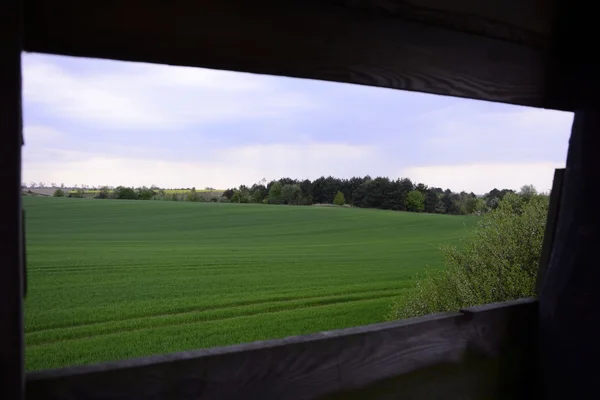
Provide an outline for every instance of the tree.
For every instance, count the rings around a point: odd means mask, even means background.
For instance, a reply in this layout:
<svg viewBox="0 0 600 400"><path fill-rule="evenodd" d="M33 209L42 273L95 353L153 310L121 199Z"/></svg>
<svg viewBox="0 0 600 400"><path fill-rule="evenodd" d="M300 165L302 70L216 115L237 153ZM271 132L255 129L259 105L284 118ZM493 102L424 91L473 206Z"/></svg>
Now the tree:
<svg viewBox="0 0 600 400"><path fill-rule="evenodd" d="M231 200L234 194L235 193L233 189L228 189L223 192L222 196L228 199L229 200Z"/></svg>
<svg viewBox="0 0 600 400"><path fill-rule="evenodd" d="M295 205L300 205L302 198L302 190L298 184L284 184L281 189L281 196L280 196L282 204Z"/></svg>
<svg viewBox="0 0 600 400"><path fill-rule="evenodd" d="M187 201L191 202L195 202L198 201L198 196L195 187L192 187L192 188L188 194L187 197Z"/></svg>
<svg viewBox="0 0 600 400"><path fill-rule="evenodd" d="M137 199L142 200L151 200L155 194L155 192L151 189L145 186L143 186L137 189Z"/></svg>
<svg viewBox="0 0 600 400"><path fill-rule="evenodd" d="M424 211L428 213L436 213L437 211L438 204L440 203L440 200L437 192L429 188L426 192L424 202Z"/></svg>
<svg viewBox="0 0 600 400"><path fill-rule="evenodd" d="M73 192L69 193L67 197L74 198L83 198L84 196L84 190L79 188Z"/></svg>
<svg viewBox="0 0 600 400"><path fill-rule="evenodd" d="M108 188L109 187L104 186L102 187L101 187L99 191L96 195L95 198L98 199L106 199L110 198L110 192Z"/></svg>
<svg viewBox="0 0 600 400"><path fill-rule="evenodd" d="M54 191L53 197L65 197L65 192L61 189L59 188Z"/></svg>
<svg viewBox="0 0 600 400"><path fill-rule="evenodd" d="M261 183L257 184L255 184L251 187L250 192L251 192L250 197L250 201L253 203L262 203L263 200L267 194L267 188Z"/></svg>
<svg viewBox="0 0 600 400"><path fill-rule="evenodd" d="M525 185L523 186L522 186L519 192L519 195L523 197L525 201L529 201L530 199L538 194L536 189L534 185Z"/></svg>
<svg viewBox="0 0 600 400"><path fill-rule="evenodd" d="M116 199L134 200L138 198L138 193L132 188L121 186L117 186L112 193L112 197Z"/></svg>
<svg viewBox="0 0 600 400"><path fill-rule="evenodd" d="M406 198L406 207L408 211L416 212L420 212L424 211L424 207L425 197L421 191L417 190L409 191Z"/></svg>
<svg viewBox="0 0 600 400"><path fill-rule="evenodd" d="M474 213L478 215L481 215L487 212L487 205L484 199L482 198L476 198L475 201L475 206L473 212Z"/></svg>
<svg viewBox="0 0 600 400"><path fill-rule="evenodd" d="M345 203L345 198L344 194L340 191L338 191L334 199L333 204L337 205L338 206L343 206Z"/></svg>
<svg viewBox="0 0 600 400"><path fill-rule="evenodd" d="M484 215L467 241L457 247L443 246L442 250L447 266L444 270L427 271L417 282L416 288L393 305L389 318L396 319L454 310L476 305L510 300L534 295L535 281L539 263L548 207L548 196L534 195L528 202L521 196L511 193L505 195L496 209Z"/></svg>
<svg viewBox="0 0 600 400"><path fill-rule="evenodd" d="M281 184L278 182L273 182L269 190L268 200L270 204L279 204L281 203L281 199L282 189Z"/></svg>

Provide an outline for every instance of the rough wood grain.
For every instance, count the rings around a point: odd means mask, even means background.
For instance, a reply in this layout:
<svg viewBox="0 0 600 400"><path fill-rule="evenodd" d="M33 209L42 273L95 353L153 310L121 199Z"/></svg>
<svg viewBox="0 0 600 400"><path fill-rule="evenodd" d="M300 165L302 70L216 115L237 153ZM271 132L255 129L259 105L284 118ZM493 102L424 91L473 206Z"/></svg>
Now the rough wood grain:
<svg viewBox="0 0 600 400"><path fill-rule="evenodd" d="M539 322L541 351L540 368L542 372L542 391L545 399L559 399L566 390L574 398L596 398L600 390L598 358L600 354L600 292L598 288L600 281L600 270L598 260L598 250L600 246L600 212L596 200L600 195L598 160L600 153L600 104L575 113L563 186L563 191L552 253L540 295L540 317Z"/></svg>
<svg viewBox="0 0 600 400"><path fill-rule="evenodd" d="M591 2L576 2L568 0L556 0L557 17L552 34L546 69L546 104L561 104L563 108L574 111L598 104L598 93L600 89L600 76L598 72L600 65L595 51L583 50L582 46L591 46L594 39L598 36L595 3ZM575 42L579 46L573 46Z"/></svg>
<svg viewBox="0 0 600 400"><path fill-rule="evenodd" d="M544 399L563 399L566 392L570 398L598 398L600 391L600 365L597 360L600 355L600 270L598 258L600 246L600 209L596 200L600 195L600 170L598 161L600 157L600 76L600 63L594 51L582 51L582 46L597 37L597 23L593 4L560 0L559 5L559 15L551 55L551 88L554 96L568 101L576 108L569 145L560 209L550 261L540 293L540 312L539 316L540 350L539 369L542 373L540 391ZM573 43L579 43L575 49Z"/></svg>
<svg viewBox="0 0 600 400"><path fill-rule="evenodd" d="M564 169L556 169L555 171L551 193L547 218L542 247L542 252L540 258L540 262L536 282L536 293L539 295L543 282L550 258L555 234L556 221L557 221L560 208L560 203L562 195L562 188L564 177Z"/></svg>
<svg viewBox="0 0 600 400"><path fill-rule="evenodd" d="M373 13L396 16L407 20L416 21L430 25L517 43L529 46L546 48L549 43L554 13L554 2L550 0L491 0L485 1L473 0L325 0L333 3Z"/></svg>
<svg viewBox="0 0 600 400"><path fill-rule="evenodd" d="M530 336L534 330L528 329L527 322L535 321L535 302L528 301L500 306L488 311L467 310L463 313L445 313L407 320L255 343L89 366L39 372L28 374L27 399L51 399L100 398L123 399L137 398L252 399L314 399L331 393L355 389L381 381L439 365L461 365L466 357L480 359L497 359L502 350L519 338ZM517 322L525 325L510 325Z"/></svg>
<svg viewBox="0 0 600 400"><path fill-rule="evenodd" d="M408 21L404 18L370 13L355 7L345 7L327 2L310 1L248 0L181 0L174 2L139 0L107 1L98 2L27 0L25 14L25 49L29 51L212 68L344 82L534 106L545 106L544 73L545 50Z"/></svg>
<svg viewBox="0 0 600 400"><path fill-rule="evenodd" d="M5 192L0 198L0 399L9 400L21 398L24 386L23 361L22 292L21 250L21 142L22 138L21 121L21 65L20 61L21 41L21 5L19 1L0 2L0 181Z"/></svg>

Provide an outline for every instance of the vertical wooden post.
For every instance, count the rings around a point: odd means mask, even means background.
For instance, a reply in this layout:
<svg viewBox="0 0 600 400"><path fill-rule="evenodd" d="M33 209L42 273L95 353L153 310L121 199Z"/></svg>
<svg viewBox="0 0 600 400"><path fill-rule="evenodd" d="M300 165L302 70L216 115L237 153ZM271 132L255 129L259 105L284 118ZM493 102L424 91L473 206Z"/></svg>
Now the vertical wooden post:
<svg viewBox="0 0 600 400"><path fill-rule="evenodd" d="M552 253L540 295L539 327L540 331L540 366L544 399L562 399L566 397L579 399L596 398L600 396L600 240L600 170L598 160L600 156L600 106L590 107L575 113L563 185L562 197Z"/></svg>
<svg viewBox="0 0 600 400"><path fill-rule="evenodd" d="M542 246L542 250L536 283L536 293L539 295L551 255L552 247L554 240L556 223L560 207L560 202L562 194L562 187L564 176L564 169L556 169L554 174L553 183L550 195L549 206L543 242Z"/></svg>
<svg viewBox="0 0 600 400"><path fill-rule="evenodd" d="M19 399L23 397L24 383L22 306L23 296L22 261L21 168L22 121L21 110L21 1L15 0L0 1L0 183L4 189L0 199L0 399L6 400Z"/></svg>

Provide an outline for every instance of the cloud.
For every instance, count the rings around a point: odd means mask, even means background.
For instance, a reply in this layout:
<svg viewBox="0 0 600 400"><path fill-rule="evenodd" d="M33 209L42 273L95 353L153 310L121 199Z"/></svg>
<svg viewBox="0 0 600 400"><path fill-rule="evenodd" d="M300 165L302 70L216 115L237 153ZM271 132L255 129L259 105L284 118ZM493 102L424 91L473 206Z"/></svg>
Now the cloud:
<svg viewBox="0 0 600 400"><path fill-rule="evenodd" d="M414 122L426 128L429 132L419 145L419 149L429 154L432 160L445 162L452 157L458 165L465 161L481 163L515 162L519 163L538 161L561 161L565 160L569 134L573 117L572 113L471 101L453 103L450 106L430 111L414 117Z"/></svg>
<svg viewBox="0 0 600 400"><path fill-rule="evenodd" d="M495 187L499 189L507 188L517 190L523 185L532 184L540 191L546 192L551 189L554 169L564 167L564 163L540 162L532 163L479 163L459 165L431 166L412 167L401 170L398 174L410 177L413 181L424 182L430 186L448 188L457 192L462 191L473 192L477 194L484 194Z"/></svg>
<svg viewBox="0 0 600 400"><path fill-rule="evenodd" d="M564 166L572 114L499 104L354 85L201 69L29 54L24 54L24 119L25 133L24 176L27 180L116 185L211 186L220 188L287 176L295 178L316 178L322 175L407 177L429 185L481 193L497 187L517 188L531 182L543 190L549 189L553 168Z"/></svg>
<svg viewBox="0 0 600 400"><path fill-rule="evenodd" d="M40 144L50 142L64 137L64 134L60 131L54 128L49 126L39 125L34 124L32 125L24 125L24 137L33 142Z"/></svg>
<svg viewBox="0 0 600 400"><path fill-rule="evenodd" d="M122 63L115 67L115 62L92 60L77 60L64 57L29 54L23 60L24 92L26 107L37 107L43 114L89 126L101 126L122 129L178 129L204 123L233 119L279 118L288 114L316 107L315 99L309 99L305 94L282 90L273 82L274 78L248 74L183 67L164 66L136 63ZM95 64L96 68L78 69L81 64Z"/></svg>
<svg viewBox="0 0 600 400"><path fill-rule="evenodd" d="M204 157L199 155L197 161L168 161L157 159L122 157L112 155L50 148L41 150L25 150L25 161L28 166L24 172L24 181L64 182L68 184L106 185L147 186L154 184L164 187L202 187L209 186L223 189L240 185L241 183L250 185L264 178L268 180L284 177L304 178L315 179L322 175L345 176L348 172L348 165L356 164L355 172L359 174L360 162L365 158L376 159L375 149L368 146L352 146L344 144L324 143L317 143L298 146L278 144L237 147L220 150Z"/></svg>

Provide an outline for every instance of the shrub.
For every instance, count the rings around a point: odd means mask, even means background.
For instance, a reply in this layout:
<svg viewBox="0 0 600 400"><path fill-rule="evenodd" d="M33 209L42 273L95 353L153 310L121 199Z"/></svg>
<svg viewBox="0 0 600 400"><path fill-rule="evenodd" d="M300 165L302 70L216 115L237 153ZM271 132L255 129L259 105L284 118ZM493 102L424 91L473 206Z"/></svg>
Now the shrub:
<svg viewBox="0 0 600 400"><path fill-rule="evenodd" d="M73 192L69 193L67 197L72 198L83 198L84 196L84 192L82 189L78 189Z"/></svg>
<svg viewBox="0 0 600 400"><path fill-rule="evenodd" d="M406 206L408 211L416 212L420 212L424 211L425 197L423 193L417 190L409 191L406 198Z"/></svg>
<svg viewBox="0 0 600 400"><path fill-rule="evenodd" d="M110 192L108 188L108 187L104 186L106 187L102 187L96 195L95 198L98 199L108 199L110 196Z"/></svg>
<svg viewBox="0 0 600 400"><path fill-rule="evenodd" d="M137 199L142 200L150 200L154 197L155 193L153 189L144 186L137 189Z"/></svg>
<svg viewBox="0 0 600 400"><path fill-rule="evenodd" d="M195 187L193 187L189 193L187 195L187 201L192 202L196 202L199 200Z"/></svg>
<svg viewBox="0 0 600 400"><path fill-rule="evenodd" d="M65 197L65 192L61 189L56 189L54 193L53 192L53 197Z"/></svg>
<svg viewBox="0 0 600 400"><path fill-rule="evenodd" d="M276 182L271 185L268 195L269 203L272 204L281 204L282 200L281 201L282 188L281 184L278 182Z"/></svg>
<svg viewBox="0 0 600 400"><path fill-rule="evenodd" d="M345 203L345 199L344 194L340 191L338 191L333 201L334 204L338 206L343 206Z"/></svg>
<svg viewBox="0 0 600 400"><path fill-rule="evenodd" d="M111 194L113 198L118 199L134 200L138 198L138 193L132 188L128 187L118 186Z"/></svg>
<svg viewBox="0 0 600 400"><path fill-rule="evenodd" d="M298 184L286 184L281 187L280 199L283 204L293 205L297 205L301 203L302 197L302 190ZM274 184L272 188L275 186Z"/></svg>
<svg viewBox="0 0 600 400"><path fill-rule="evenodd" d="M406 318L447 311L455 311L465 307L526 297L533 295L541 250L548 207L548 196L534 195L529 198L509 193L498 203L498 208L483 216L469 239L460 248L447 246L442 248L447 268L440 271L428 271L417 280L416 288L393 304L388 319Z"/></svg>

